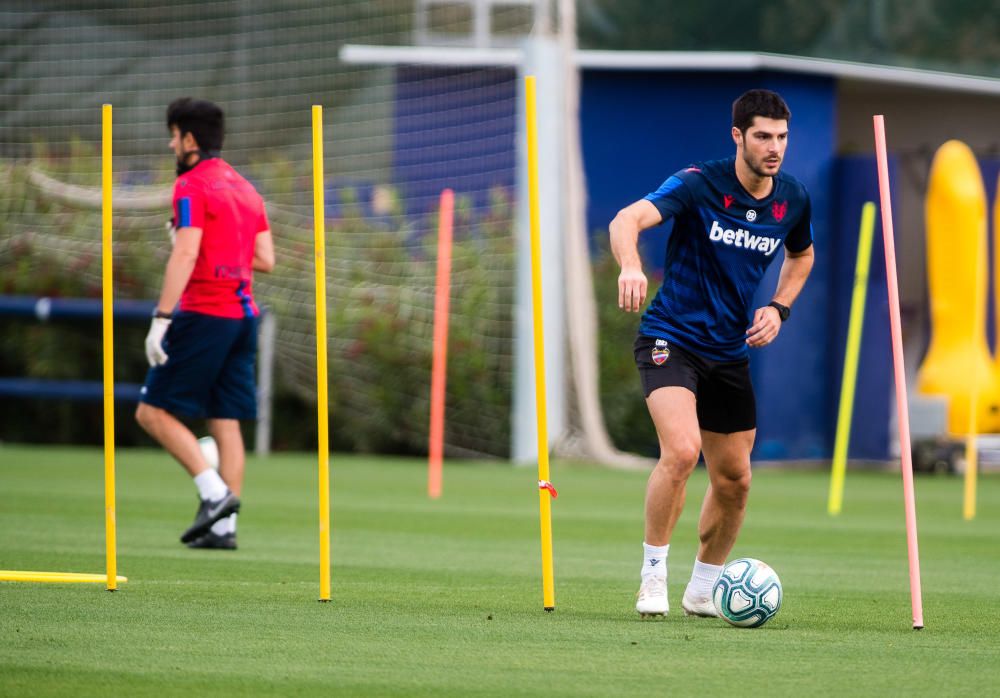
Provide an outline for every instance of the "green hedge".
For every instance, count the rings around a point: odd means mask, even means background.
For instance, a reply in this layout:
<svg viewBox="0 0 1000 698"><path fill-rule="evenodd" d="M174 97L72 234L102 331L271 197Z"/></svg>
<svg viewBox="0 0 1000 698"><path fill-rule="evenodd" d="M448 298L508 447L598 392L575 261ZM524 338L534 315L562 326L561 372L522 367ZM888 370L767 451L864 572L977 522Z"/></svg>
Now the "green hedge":
<svg viewBox="0 0 1000 698"><path fill-rule="evenodd" d="M389 191L390 209L375 217L365 214L349 190L337 192L341 205L337 217L326 220L327 283L331 444L336 449L389 453L426 452L436 261L436 223L431 217L417 224L400 213L397 196ZM509 448L513 278L512 206L504 191L497 190L485 212L460 198L456 204L453 253L446 445L450 453L503 457ZM278 262L276 273L255 278L255 296L278 318L277 369L273 435L276 448L313 448L316 436L314 241L311 217L311 181L305 164L269 159L246 168L251 178L264 179ZM0 161L4 192L0 197L0 293L21 295L100 298L100 210L75 208L52 200L30 182L27 162ZM0 318L0 375L100 380L101 366L100 321L40 324L30 319ZM163 224L169 212L115 212L114 277L116 299L156 297L170 249ZM3 400L0 440L98 443L102 438L100 405L29 400ZM79 143L56 158L39 145L32 165L65 182L97 187L98 158L88 147ZM115 370L118 381L141 382L147 370L142 346L146 327L117 323ZM122 408L117 435L120 443L149 443ZM171 183L165 162L162 186Z"/></svg>
<svg viewBox="0 0 1000 698"><path fill-rule="evenodd" d="M618 308L618 292L617 281L620 269L607 247L607 234L597 236L600 243L593 267L595 293L598 310L600 385L601 405L609 434L614 444L621 450L655 457L658 453L658 443L655 431L647 410L633 356L633 344L639 324L640 314L624 312ZM648 298L652 298L661 279L651 277Z"/></svg>
<svg viewBox="0 0 1000 698"><path fill-rule="evenodd" d="M426 453L427 445L436 251L436 220L416 221L402 214L398 191L382 190L383 208L377 217L363 207L351 189L337 190L338 212L326 221L326 255L331 446L337 450L388 453ZM485 209L459 196L455 213L445 450L453 455L506 457L509 451L515 270L512 203L507 192L498 188ZM314 237L311 218L311 182L307 164L268 156L245 168L252 180L263 182L278 254L275 273L255 277L255 296L278 320L273 442L276 449L309 449L316 444ZM69 206L51 199L30 182L28 162L0 161L0 293L37 296L101 297L100 210ZM606 248L594 260L599 315L602 408L613 440L622 449L655 454L656 441L640 392L630 351L638 316L617 310L617 268ZM101 380L102 364L100 320L42 324L30 319L0 317L0 376ZM116 299L148 299L157 296L170 247L163 227L168 211L114 212L114 278ZM8 399L0 401L0 440L58 443L101 443L103 416L100 404ZM99 158L88 146L76 141L68 152L55 157L40 144L31 163L62 182L98 187ZM118 322L115 328L115 376L119 382L142 382L146 371L143 343L146 324ZM150 444L131 418L131 406L118 406L115 431L120 444ZM167 161L150 182L167 188L173 179Z"/></svg>

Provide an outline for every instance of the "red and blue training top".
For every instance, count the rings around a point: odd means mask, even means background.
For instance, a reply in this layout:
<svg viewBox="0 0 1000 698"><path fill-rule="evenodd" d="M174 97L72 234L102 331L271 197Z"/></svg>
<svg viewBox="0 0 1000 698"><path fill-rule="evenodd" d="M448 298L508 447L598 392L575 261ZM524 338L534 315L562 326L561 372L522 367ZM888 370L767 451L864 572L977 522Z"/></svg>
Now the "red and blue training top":
<svg viewBox="0 0 1000 698"><path fill-rule="evenodd" d="M227 318L255 317L260 313L252 294L252 265L257 234L270 230L263 200L251 184L219 157L200 160L190 171L176 179L173 196L174 222L176 228L193 227L203 229L197 261L180 300L180 310Z"/></svg>

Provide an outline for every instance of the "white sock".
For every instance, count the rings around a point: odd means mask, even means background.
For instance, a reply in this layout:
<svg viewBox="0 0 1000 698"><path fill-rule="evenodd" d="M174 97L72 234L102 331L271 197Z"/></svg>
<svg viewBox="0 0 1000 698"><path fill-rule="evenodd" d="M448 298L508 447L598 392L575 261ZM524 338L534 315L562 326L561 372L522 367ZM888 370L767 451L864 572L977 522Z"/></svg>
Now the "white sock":
<svg viewBox="0 0 1000 698"><path fill-rule="evenodd" d="M210 467L193 478L194 482L198 489L201 499L216 501L224 497L228 489L218 472Z"/></svg>
<svg viewBox="0 0 1000 698"><path fill-rule="evenodd" d="M643 564L641 570L641 577L652 576L667 577L667 560L669 548L669 544L662 546L653 546L643 542L644 555Z"/></svg>
<svg viewBox="0 0 1000 698"><path fill-rule="evenodd" d="M686 593L697 598L707 598L711 597L714 585L721 574L724 566L704 563L696 559L693 569L692 576L687 588Z"/></svg>
<svg viewBox="0 0 1000 698"><path fill-rule="evenodd" d="M223 536L227 534L236 532L236 520L237 514L233 513L227 517L219 520L214 523L211 528L212 532L219 536Z"/></svg>

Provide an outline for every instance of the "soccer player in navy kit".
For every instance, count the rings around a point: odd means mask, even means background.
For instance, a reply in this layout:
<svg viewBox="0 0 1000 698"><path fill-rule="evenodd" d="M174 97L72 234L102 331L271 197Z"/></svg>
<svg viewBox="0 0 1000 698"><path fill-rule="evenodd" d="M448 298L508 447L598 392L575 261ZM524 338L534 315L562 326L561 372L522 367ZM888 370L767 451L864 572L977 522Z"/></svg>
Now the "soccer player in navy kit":
<svg viewBox="0 0 1000 698"><path fill-rule="evenodd" d="M734 102L731 134L736 146L736 157L695 164L669 177L658 190L621 210L609 226L612 250L620 266L619 308L637 313L646 300L647 284L637 247L638 233L671 218L675 224L667 242L663 284L642 318L634 350L647 404L658 435L661 454L646 486L644 555L636 610L643 616L665 615L669 608L667 593L667 559L671 535L684 504L686 483L703 452L710 481L699 516L699 550L681 605L686 615L717 616L710 594L743 522L751 478L750 456L756 429L755 401L749 372L748 349L766 346L775 340L814 263L809 195L802 184L780 170L787 143L790 111L778 93L760 89L747 92ZM782 244L785 252L777 287L769 304L753 310L751 301L761 279Z"/></svg>

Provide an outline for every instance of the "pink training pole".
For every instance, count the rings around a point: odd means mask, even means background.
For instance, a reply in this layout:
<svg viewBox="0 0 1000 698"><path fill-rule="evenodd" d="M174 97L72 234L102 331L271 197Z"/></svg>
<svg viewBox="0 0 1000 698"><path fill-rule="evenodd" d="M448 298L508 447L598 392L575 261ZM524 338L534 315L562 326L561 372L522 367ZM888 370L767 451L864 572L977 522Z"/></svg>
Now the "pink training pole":
<svg viewBox="0 0 1000 698"><path fill-rule="evenodd" d="M440 497L442 490L443 448L448 331L450 292L450 282L454 196L452 189L444 189L440 196L438 251L433 341L428 477L428 495L432 498Z"/></svg>
<svg viewBox="0 0 1000 698"><path fill-rule="evenodd" d="M924 628L923 619L915 502L911 454L911 443L908 416L908 405L902 347L900 310L894 244L884 121L883 115L874 115L874 126L886 268L897 404L906 525L913 620L913 629L918 630Z"/></svg>

